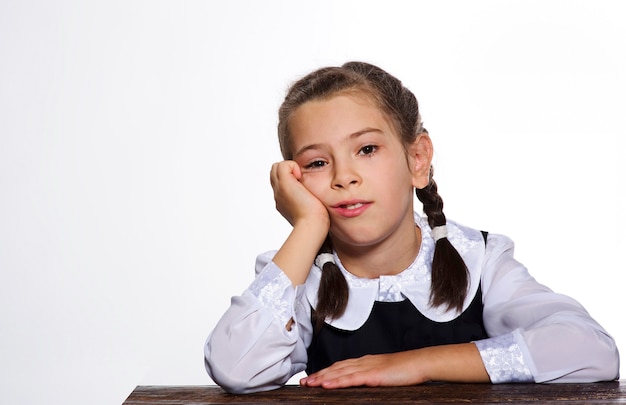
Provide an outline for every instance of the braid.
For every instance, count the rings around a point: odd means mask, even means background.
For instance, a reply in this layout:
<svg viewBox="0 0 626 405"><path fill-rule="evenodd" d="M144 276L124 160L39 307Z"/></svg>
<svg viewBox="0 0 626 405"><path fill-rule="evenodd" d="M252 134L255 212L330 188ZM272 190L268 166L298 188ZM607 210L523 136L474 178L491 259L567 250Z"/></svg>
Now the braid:
<svg viewBox="0 0 626 405"><path fill-rule="evenodd" d="M462 310L468 287L468 269L461 256L446 236L436 241L432 264L430 301L432 306L439 306L447 303L447 310L453 309ZM422 189L416 189L416 195L423 205L423 209L428 218L430 228L446 225L446 218L443 212L443 201L438 193L436 183L433 178L433 169L431 165L429 185Z"/></svg>
<svg viewBox="0 0 626 405"><path fill-rule="evenodd" d="M334 319L339 318L344 312L347 306L349 294L349 288L346 279L337 265L333 262L327 262L323 265L320 283L318 290L318 304L312 316L312 320L318 331L327 317ZM332 244L329 236L327 237L318 254L327 253L332 253Z"/></svg>

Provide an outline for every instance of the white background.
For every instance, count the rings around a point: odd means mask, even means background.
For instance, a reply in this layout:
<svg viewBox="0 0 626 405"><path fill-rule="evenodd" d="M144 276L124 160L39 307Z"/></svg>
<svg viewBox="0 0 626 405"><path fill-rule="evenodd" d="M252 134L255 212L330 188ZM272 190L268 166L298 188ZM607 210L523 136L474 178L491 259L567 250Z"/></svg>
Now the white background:
<svg viewBox="0 0 626 405"><path fill-rule="evenodd" d="M252 279L255 254L278 247L290 229L275 209L268 177L271 163L280 159L275 130L277 108L289 83L314 68L355 59L375 63L399 77L417 96L436 149L436 175L448 217L476 228L507 234L516 241L518 257L539 281L578 299L626 350L624 291L625 203L626 13L621 1L238 1L88 1L1 0L0 13L0 403L118 404L139 384L211 384L203 367L202 344L233 296L242 292Z"/></svg>

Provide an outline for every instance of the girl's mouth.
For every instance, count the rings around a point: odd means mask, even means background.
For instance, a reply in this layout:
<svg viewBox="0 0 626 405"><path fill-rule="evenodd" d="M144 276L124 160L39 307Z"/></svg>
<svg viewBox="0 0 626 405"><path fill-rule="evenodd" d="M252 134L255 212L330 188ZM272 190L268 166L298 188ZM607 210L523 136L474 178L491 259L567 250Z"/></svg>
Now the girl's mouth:
<svg viewBox="0 0 626 405"><path fill-rule="evenodd" d="M371 202L362 201L364 202L350 202L342 203L338 204L333 207L333 211L339 215L347 218L351 218L359 216L363 213L371 206Z"/></svg>

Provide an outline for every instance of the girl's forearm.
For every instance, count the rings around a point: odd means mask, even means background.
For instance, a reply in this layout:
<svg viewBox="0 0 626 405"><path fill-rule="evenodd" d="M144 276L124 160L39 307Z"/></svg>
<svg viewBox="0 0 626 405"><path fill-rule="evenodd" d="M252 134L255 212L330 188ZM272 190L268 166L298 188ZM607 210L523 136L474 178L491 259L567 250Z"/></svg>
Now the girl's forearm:
<svg viewBox="0 0 626 405"><path fill-rule="evenodd" d="M419 375L423 375L424 381L470 382L490 382L490 380L476 345L472 343L467 343L463 344L459 344L436 346L421 349L414 351L415 359L414 365L419 368Z"/></svg>
<svg viewBox="0 0 626 405"><path fill-rule="evenodd" d="M329 367L302 379L300 383L307 386L321 386L325 388L338 388L363 385L372 386L404 386L420 384L431 381L462 382L486 382L490 381L477 348L472 342L465 344L444 345L388 354L372 355L337 362Z"/></svg>

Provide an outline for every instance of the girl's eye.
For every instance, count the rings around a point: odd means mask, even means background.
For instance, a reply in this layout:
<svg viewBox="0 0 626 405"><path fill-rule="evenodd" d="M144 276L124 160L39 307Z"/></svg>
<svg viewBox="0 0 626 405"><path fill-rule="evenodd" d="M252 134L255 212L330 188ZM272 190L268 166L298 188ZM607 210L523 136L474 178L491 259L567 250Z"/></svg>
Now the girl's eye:
<svg viewBox="0 0 626 405"><path fill-rule="evenodd" d="M375 152L377 148L375 145L367 145L360 149L359 154L362 155L369 155Z"/></svg>
<svg viewBox="0 0 626 405"><path fill-rule="evenodd" d="M326 162L322 160L317 160L310 163L305 166L306 169L312 169L321 168L325 166L326 164Z"/></svg>

